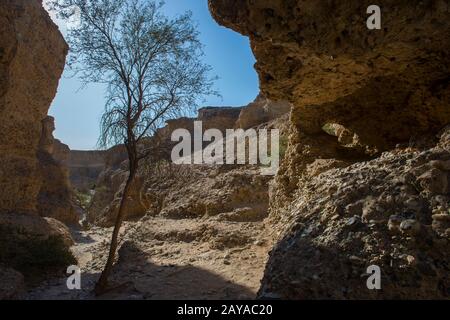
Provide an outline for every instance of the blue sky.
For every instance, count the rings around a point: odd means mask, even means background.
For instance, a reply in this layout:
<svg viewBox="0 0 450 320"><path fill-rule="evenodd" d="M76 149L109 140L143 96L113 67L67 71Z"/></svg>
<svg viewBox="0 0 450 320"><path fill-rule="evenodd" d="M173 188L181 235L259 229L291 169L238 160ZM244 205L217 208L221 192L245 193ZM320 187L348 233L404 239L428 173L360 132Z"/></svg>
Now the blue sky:
<svg viewBox="0 0 450 320"><path fill-rule="evenodd" d="M205 46L205 62L213 67L213 75L217 75L220 79L216 82L216 86L223 98L213 97L208 97L205 106L240 106L245 105L252 101L258 93L258 79L253 66L255 62L254 57L251 51L248 38L242 36L228 29L219 26L212 18L208 11L207 0L166 0L164 10L167 15L172 16L190 10L193 14L193 19L197 22L201 40ZM56 118L56 126L55 137L67 144L73 150L89 150L95 148L99 133L99 122L104 106L104 87L97 84L91 84L87 87L82 89L79 80L70 78L66 72L60 81L57 96L53 102L49 113ZM64 34L64 27L60 25L62 31Z"/></svg>

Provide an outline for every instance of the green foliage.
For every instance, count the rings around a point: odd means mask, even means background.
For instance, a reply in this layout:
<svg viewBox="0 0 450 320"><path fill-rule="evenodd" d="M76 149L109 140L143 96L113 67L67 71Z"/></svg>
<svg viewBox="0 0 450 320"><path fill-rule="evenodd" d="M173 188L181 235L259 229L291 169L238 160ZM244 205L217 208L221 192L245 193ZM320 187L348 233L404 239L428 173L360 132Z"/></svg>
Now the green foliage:
<svg viewBox="0 0 450 320"><path fill-rule="evenodd" d="M322 128L324 132L325 131L328 134L332 136L336 136L335 128L334 128L333 124L329 123L325 124Z"/></svg>
<svg viewBox="0 0 450 320"><path fill-rule="evenodd" d="M0 264L4 265L19 271L24 275L27 282L32 283L36 283L44 279L49 275L63 271L67 266L76 264L77 261L59 236L52 236L44 240L34 235L27 234L22 231L8 227L0 226Z"/></svg>
<svg viewBox="0 0 450 320"><path fill-rule="evenodd" d="M87 210L89 207L91 203L92 199L92 195L90 192L86 192L76 191L76 199L78 204L83 210Z"/></svg>

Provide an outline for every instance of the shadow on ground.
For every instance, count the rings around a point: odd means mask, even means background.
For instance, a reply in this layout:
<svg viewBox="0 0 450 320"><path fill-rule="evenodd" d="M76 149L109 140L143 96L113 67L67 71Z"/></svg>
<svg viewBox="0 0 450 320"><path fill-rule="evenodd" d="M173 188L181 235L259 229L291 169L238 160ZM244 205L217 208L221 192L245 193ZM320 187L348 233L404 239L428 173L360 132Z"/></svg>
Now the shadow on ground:
<svg viewBox="0 0 450 320"><path fill-rule="evenodd" d="M93 299L106 300L158 300L162 299L173 300L193 300L198 299L207 300L254 299L254 295L248 288L225 280L221 276L200 268L192 266L157 265L151 262L150 257L131 243L125 243L119 251L119 259L114 268L111 278L111 290L99 297L95 297L92 292L100 273L82 273L81 282L82 290L68 290L65 279L61 278L47 283L39 288L34 289L28 293L27 299L34 300L48 299L53 300L89 300Z"/></svg>

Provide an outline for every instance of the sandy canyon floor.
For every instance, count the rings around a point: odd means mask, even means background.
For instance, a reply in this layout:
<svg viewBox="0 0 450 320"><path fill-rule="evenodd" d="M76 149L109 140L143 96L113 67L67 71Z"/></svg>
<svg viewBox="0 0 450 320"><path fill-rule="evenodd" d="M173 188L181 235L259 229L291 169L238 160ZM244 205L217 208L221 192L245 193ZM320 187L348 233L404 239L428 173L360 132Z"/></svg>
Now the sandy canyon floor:
<svg viewBox="0 0 450 320"><path fill-rule="evenodd" d="M112 289L101 297L95 297L92 291L105 262L112 228L95 228L85 231L72 230L75 241L72 251L78 260L81 271L81 290L68 290L65 277L48 280L27 293L27 299L196 299L250 299L255 297L260 284L269 251L271 247L263 222L242 223L218 221L212 218L175 220L158 217L148 217L138 222L127 222L122 229L122 241L117 260L111 279Z"/></svg>

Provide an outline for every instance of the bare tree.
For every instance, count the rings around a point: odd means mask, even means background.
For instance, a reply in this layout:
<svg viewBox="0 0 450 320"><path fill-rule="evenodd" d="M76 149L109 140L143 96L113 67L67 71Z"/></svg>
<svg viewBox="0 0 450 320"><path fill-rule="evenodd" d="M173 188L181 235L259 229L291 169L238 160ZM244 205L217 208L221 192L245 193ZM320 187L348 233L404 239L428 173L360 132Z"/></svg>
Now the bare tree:
<svg viewBox="0 0 450 320"><path fill-rule="evenodd" d="M50 0L50 7L57 12L60 18L69 20L78 15L77 26L70 29L66 37L70 48L68 64L85 83L105 83L107 86L105 111L101 120L101 130L100 145L104 147L124 143L128 154L129 175L125 185L112 236L108 260L95 289L96 294L103 294L107 287L117 249L119 232L126 214L127 200L141 161L153 151L144 147L143 140L150 136L170 118L175 118L197 106L199 98L215 93L212 88L214 80L208 76L210 67L202 62L203 51L190 12L172 19L168 18L162 14L163 3L150 0Z"/></svg>

